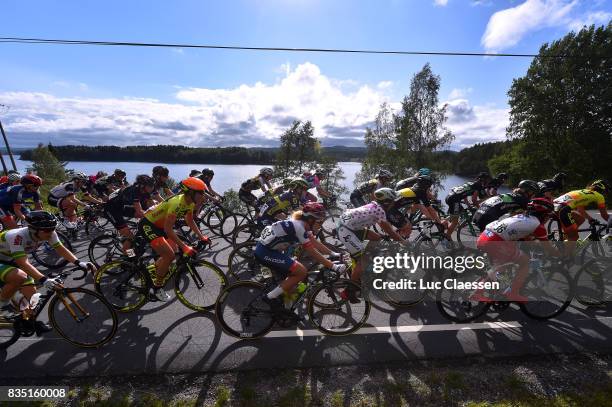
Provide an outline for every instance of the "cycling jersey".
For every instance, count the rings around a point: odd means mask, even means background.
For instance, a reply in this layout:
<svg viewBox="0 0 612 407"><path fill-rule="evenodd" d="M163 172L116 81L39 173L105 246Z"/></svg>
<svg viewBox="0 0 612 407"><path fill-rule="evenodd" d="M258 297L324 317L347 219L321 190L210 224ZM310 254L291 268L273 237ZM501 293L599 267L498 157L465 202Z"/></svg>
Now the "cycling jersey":
<svg viewBox="0 0 612 407"><path fill-rule="evenodd" d="M405 188L410 188L416 184L418 179L418 176L414 176L402 180L398 182L397 183L395 187L396 190L401 190Z"/></svg>
<svg viewBox="0 0 612 407"><path fill-rule="evenodd" d="M31 202L37 203L41 200L38 192L28 192L23 185L16 185L0 191L0 208L4 210L13 213L13 205L18 204L22 205Z"/></svg>
<svg viewBox="0 0 612 407"><path fill-rule="evenodd" d="M303 179L307 182L308 186L308 190L309 189L315 188L320 186L320 180L318 176L314 175L307 175L309 176L304 176Z"/></svg>
<svg viewBox="0 0 612 407"><path fill-rule="evenodd" d="M557 209L563 206L567 206L572 209L580 208L584 208L594 203L599 208L606 208L605 199L603 195L596 191L585 189L582 190L577 190L569 192L557 198L553 201Z"/></svg>
<svg viewBox="0 0 612 407"><path fill-rule="evenodd" d="M257 176L249 179L242 183L241 188L242 190L250 192L251 191L259 189L268 182L260 175Z"/></svg>
<svg viewBox="0 0 612 407"><path fill-rule="evenodd" d="M65 182L56 186L49 191L49 196L56 198L54 199L59 199L64 198L68 196L73 195L77 192L75 184L72 180L68 182Z"/></svg>
<svg viewBox="0 0 612 407"><path fill-rule="evenodd" d="M479 181L471 181L459 186L452 188L447 198L452 198L456 200L460 200L470 196L476 191L480 197L484 196L485 188Z"/></svg>
<svg viewBox="0 0 612 407"><path fill-rule="evenodd" d="M370 180L362 183L358 185L355 191L357 191L361 193L362 194L368 194L372 193L376 190L383 187L382 183L381 183L376 179L372 179Z"/></svg>
<svg viewBox="0 0 612 407"><path fill-rule="evenodd" d="M300 205L300 198L294 192L290 191L284 193L269 200L264 204L261 207L259 214L260 217L268 216L269 217L273 217L281 212L287 212L288 209L297 209Z"/></svg>
<svg viewBox="0 0 612 407"><path fill-rule="evenodd" d="M275 223L264 228L258 240L258 245L262 245L268 249L282 252L294 246L299 245L309 246L311 243L310 238L312 235L308 230L307 232L304 225L301 220L284 220Z"/></svg>
<svg viewBox="0 0 612 407"><path fill-rule="evenodd" d="M120 188L127 185L127 181L124 179L120 179L112 174L107 176L101 177L97 179L94 184L94 188L99 191L109 190L107 189L110 187Z"/></svg>
<svg viewBox="0 0 612 407"><path fill-rule="evenodd" d="M189 212L193 212L196 203L187 204L185 195L181 194L169 198L168 200L162 202L157 205L150 208L144 213L144 218L163 230L167 215L175 214L177 219L182 219Z"/></svg>
<svg viewBox="0 0 612 407"><path fill-rule="evenodd" d="M526 209L529 199L524 195L516 193L508 193L492 197L482 202L480 206L474 215L473 221L482 231L486 225L498 219L509 212L521 209Z"/></svg>
<svg viewBox="0 0 612 407"><path fill-rule="evenodd" d="M546 179L548 180L544 180L537 182L538 186L540 190L538 195L542 195L546 192L549 192L562 189L562 183L558 181L555 181L551 179Z"/></svg>
<svg viewBox="0 0 612 407"><path fill-rule="evenodd" d="M495 221L487 225L483 234L487 238L500 238L505 241L514 241L519 240L531 235L540 240L547 240L547 235L546 228L542 225L537 217L524 214L519 214L502 220Z"/></svg>
<svg viewBox="0 0 612 407"><path fill-rule="evenodd" d="M357 208L347 210L340 216L339 223L344 226L352 230L361 230L372 226L382 221L386 220L385 210L378 203L373 201L373 202Z"/></svg>
<svg viewBox="0 0 612 407"><path fill-rule="evenodd" d="M27 254L32 252L39 246L46 242L42 241L35 242L28 227L7 230L0 233L0 261L9 262L21 258L26 257ZM54 230L48 243L54 249L62 245L56 232Z"/></svg>
<svg viewBox="0 0 612 407"><path fill-rule="evenodd" d="M3 190L8 188L13 185L9 182L4 182L6 183L1 183L0 186L0 190Z"/></svg>

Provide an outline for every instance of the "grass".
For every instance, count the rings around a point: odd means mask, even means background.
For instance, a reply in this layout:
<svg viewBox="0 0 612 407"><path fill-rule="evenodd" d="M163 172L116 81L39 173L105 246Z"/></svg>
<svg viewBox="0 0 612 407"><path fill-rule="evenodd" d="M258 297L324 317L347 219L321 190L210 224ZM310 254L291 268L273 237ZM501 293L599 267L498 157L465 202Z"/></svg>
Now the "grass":
<svg viewBox="0 0 612 407"><path fill-rule="evenodd" d="M215 407L221 407L226 406L229 402L231 394L229 388L225 386L222 385L217 388L217 390L215 403Z"/></svg>

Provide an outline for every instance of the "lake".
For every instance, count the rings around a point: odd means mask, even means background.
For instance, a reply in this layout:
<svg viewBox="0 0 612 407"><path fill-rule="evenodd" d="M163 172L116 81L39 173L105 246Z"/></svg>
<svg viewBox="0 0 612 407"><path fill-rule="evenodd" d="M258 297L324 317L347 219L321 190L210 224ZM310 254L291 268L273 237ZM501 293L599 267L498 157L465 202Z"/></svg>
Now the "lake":
<svg viewBox="0 0 612 407"><path fill-rule="evenodd" d="M227 165L213 164L209 165L199 164L162 164L170 169L170 176L176 180L180 180L188 175L192 169L212 168L216 174L213 180L213 187L216 191L221 192L231 188L238 189L243 181L258 174L261 165ZM115 168L122 168L127 174L128 180L132 181L136 175L144 173L150 174L151 170L155 163L132 162L85 162L69 162L65 168L83 172L88 175L101 171L112 173ZM340 166L344 172L346 178L343 183L352 190L355 177L361 167L361 163L355 162L340 162ZM446 191L467 181L466 178L453 175L449 175L443 180L442 185ZM16 160L17 169L23 173L31 165L31 161ZM5 154L4 159L10 168L10 159ZM439 196L445 197L446 193L442 191Z"/></svg>

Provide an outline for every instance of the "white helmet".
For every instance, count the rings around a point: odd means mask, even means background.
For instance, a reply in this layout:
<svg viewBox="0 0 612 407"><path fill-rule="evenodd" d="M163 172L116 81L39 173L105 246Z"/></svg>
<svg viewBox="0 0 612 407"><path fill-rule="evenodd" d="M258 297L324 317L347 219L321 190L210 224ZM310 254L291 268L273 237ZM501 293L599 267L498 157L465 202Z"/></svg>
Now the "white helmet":
<svg viewBox="0 0 612 407"><path fill-rule="evenodd" d="M83 173L81 172L76 172L72 174L71 179L72 180L78 180L85 181L89 178Z"/></svg>
<svg viewBox="0 0 612 407"><path fill-rule="evenodd" d="M260 175L265 176L273 176L274 172L275 171L271 168L269 167L265 167L260 170Z"/></svg>
<svg viewBox="0 0 612 407"><path fill-rule="evenodd" d="M16 182L21 180L21 174L17 173L9 173L7 177L9 182Z"/></svg>
<svg viewBox="0 0 612 407"><path fill-rule="evenodd" d="M394 201L398 196L396 191L390 188L381 188L374 191L374 196L377 202L383 202Z"/></svg>
<svg viewBox="0 0 612 407"><path fill-rule="evenodd" d="M377 179L384 178L391 179L393 178L393 174L390 171L386 170L382 169L384 170L380 170L376 176Z"/></svg>

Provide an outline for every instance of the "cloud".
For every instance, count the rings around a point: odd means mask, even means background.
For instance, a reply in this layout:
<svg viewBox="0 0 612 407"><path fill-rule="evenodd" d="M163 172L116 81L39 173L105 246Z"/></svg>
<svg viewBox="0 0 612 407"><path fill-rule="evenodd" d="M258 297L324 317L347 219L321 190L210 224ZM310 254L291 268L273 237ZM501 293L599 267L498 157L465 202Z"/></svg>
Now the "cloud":
<svg viewBox="0 0 612 407"><path fill-rule="evenodd" d="M443 7L447 5L448 4L448 0L434 0L434 5L436 6Z"/></svg>
<svg viewBox="0 0 612 407"><path fill-rule="evenodd" d="M574 19L569 22L569 28L574 31L578 31L584 27L582 26L599 25L606 24L612 20L612 13L603 11L597 11L595 12L591 12L583 16Z"/></svg>
<svg viewBox="0 0 612 407"><path fill-rule="evenodd" d="M481 43L488 52L495 52L513 47L520 42L522 38L530 32L549 27L564 25L568 24L570 13L578 3L578 0L527 0L517 6L499 11L493 14L489 20L484 34L481 39Z"/></svg>
<svg viewBox="0 0 612 407"><path fill-rule="evenodd" d="M503 140L505 139L505 130L509 123L509 109L496 107L495 105L482 105L472 106L468 99L454 99L446 102L448 119L447 126L455 135L455 139L451 146L452 150L459 150L463 148L468 147L476 143L480 143Z"/></svg>
<svg viewBox="0 0 612 407"><path fill-rule="evenodd" d="M15 146L32 146L39 142L51 141L55 144L114 144L119 145L142 144L180 144L196 146L235 145L266 146L277 145L280 135L296 119L313 121L316 136L326 145L326 137L349 138L362 137L365 127L375 116L381 103L388 99L385 93L388 86L357 84L349 89L340 85L341 81L325 76L315 64L305 63L292 68L284 65L285 75L272 85L259 82L226 89L180 88L176 90L174 103L162 102L158 100L132 97L116 98L63 97L47 93L25 92L0 92L0 102L12 106L2 120Z"/></svg>
<svg viewBox="0 0 612 407"><path fill-rule="evenodd" d="M448 98L451 100L453 99L457 99L464 98L473 91L473 88L469 87L471 88L454 88L450 93Z"/></svg>

